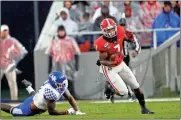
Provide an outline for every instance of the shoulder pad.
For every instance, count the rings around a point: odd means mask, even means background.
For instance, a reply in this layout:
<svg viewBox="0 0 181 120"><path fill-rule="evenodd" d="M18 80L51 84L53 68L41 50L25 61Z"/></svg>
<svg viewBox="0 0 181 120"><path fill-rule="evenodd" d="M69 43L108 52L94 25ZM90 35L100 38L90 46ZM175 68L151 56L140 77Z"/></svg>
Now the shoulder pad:
<svg viewBox="0 0 181 120"><path fill-rule="evenodd" d="M45 88L44 91L44 95L45 99L50 100L54 100L55 102L58 98L56 94L49 88Z"/></svg>

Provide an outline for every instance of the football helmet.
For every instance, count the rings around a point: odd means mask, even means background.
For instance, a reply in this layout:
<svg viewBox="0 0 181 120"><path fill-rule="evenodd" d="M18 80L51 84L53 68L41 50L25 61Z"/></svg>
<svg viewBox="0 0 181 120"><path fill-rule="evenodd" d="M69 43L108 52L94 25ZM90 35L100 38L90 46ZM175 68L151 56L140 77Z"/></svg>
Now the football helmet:
<svg viewBox="0 0 181 120"><path fill-rule="evenodd" d="M51 72L49 75L48 79L48 83L59 92L63 92L67 89L68 85L68 82L66 77L62 72L54 71L55 72Z"/></svg>
<svg viewBox="0 0 181 120"><path fill-rule="evenodd" d="M117 27L116 23L113 19L109 18L104 19L101 23L100 26L100 27L103 33L103 37L104 36L108 38L114 38L117 34Z"/></svg>

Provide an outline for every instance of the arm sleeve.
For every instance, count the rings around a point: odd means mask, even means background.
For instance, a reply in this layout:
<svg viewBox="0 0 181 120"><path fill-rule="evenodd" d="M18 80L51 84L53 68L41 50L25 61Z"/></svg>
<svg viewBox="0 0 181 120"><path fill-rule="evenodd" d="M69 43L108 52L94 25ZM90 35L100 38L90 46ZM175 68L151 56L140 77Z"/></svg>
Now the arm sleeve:
<svg viewBox="0 0 181 120"><path fill-rule="evenodd" d="M136 36L136 35L133 34L133 43L135 46L135 51L138 53L142 52L141 51L141 46Z"/></svg>
<svg viewBox="0 0 181 120"><path fill-rule="evenodd" d="M23 59L28 52L26 49L17 39L13 38L13 44L11 53L13 57L13 60L15 60L16 64L20 62L19 61Z"/></svg>
<svg viewBox="0 0 181 120"><path fill-rule="evenodd" d="M126 39L123 43L125 55L126 55L128 51L126 50L128 45L127 46L127 42L131 42L133 44L134 48L134 50L138 53L140 53L141 49L141 46L138 39L137 38L135 34L129 31L126 31L127 41Z"/></svg>

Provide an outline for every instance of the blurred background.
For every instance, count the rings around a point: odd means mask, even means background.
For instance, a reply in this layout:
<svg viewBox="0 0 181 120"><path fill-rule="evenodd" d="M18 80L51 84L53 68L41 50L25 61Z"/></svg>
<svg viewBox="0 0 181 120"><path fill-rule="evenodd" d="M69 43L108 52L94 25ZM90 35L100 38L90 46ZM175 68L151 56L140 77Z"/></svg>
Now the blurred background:
<svg viewBox="0 0 181 120"><path fill-rule="evenodd" d="M63 2L47 1L26 1L15 2L11 1L1 1L1 38L0 43L2 52L1 57L1 63L10 59L11 59L12 63L6 63L6 65L0 65L1 71L1 101L22 100L29 95L21 82L24 78L32 82L34 88L38 90L47 78L49 73L54 70L58 70L62 71L67 75L69 82L69 87L70 91L76 99L105 99L104 94L105 78L99 71L99 67L95 65L98 58L98 56L93 46L93 43L96 38L101 35L100 22L105 18L111 18L115 20L117 24L121 24L123 19L127 21L125 22L127 29L135 33L142 47L141 53L135 58L130 55L129 66L133 71L137 78L144 92L146 97L178 97L180 93L180 10L180 1L174 1L160 2L151 0L146 2L140 1L112 1L108 0L100 1L71 1L67 0ZM16 48L12 49L5 43L1 41L6 40L13 39L16 38L16 42L20 44L23 49L17 48L20 52L15 55ZM8 48L12 57L3 57L5 56L9 56ZM15 47L17 43L12 43ZM17 93L15 92L17 85ZM126 15L123 17L123 13ZM130 47L130 53L132 50Z"/></svg>

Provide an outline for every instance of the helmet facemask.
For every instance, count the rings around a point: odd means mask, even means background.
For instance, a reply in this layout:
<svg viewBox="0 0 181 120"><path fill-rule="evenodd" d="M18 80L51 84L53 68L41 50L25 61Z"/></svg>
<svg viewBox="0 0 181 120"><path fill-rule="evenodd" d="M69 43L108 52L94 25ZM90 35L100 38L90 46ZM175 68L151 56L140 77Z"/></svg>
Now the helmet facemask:
<svg viewBox="0 0 181 120"><path fill-rule="evenodd" d="M111 26L113 25L109 26L106 28L101 31L103 31L103 35L108 38L114 38L117 34L117 26L115 25Z"/></svg>
<svg viewBox="0 0 181 120"><path fill-rule="evenodd" d="M55 83L56 89L58 92L62 92L65 91L66 87L67 87L66 80L62 83L56 83L58 82Z"/></svg>

